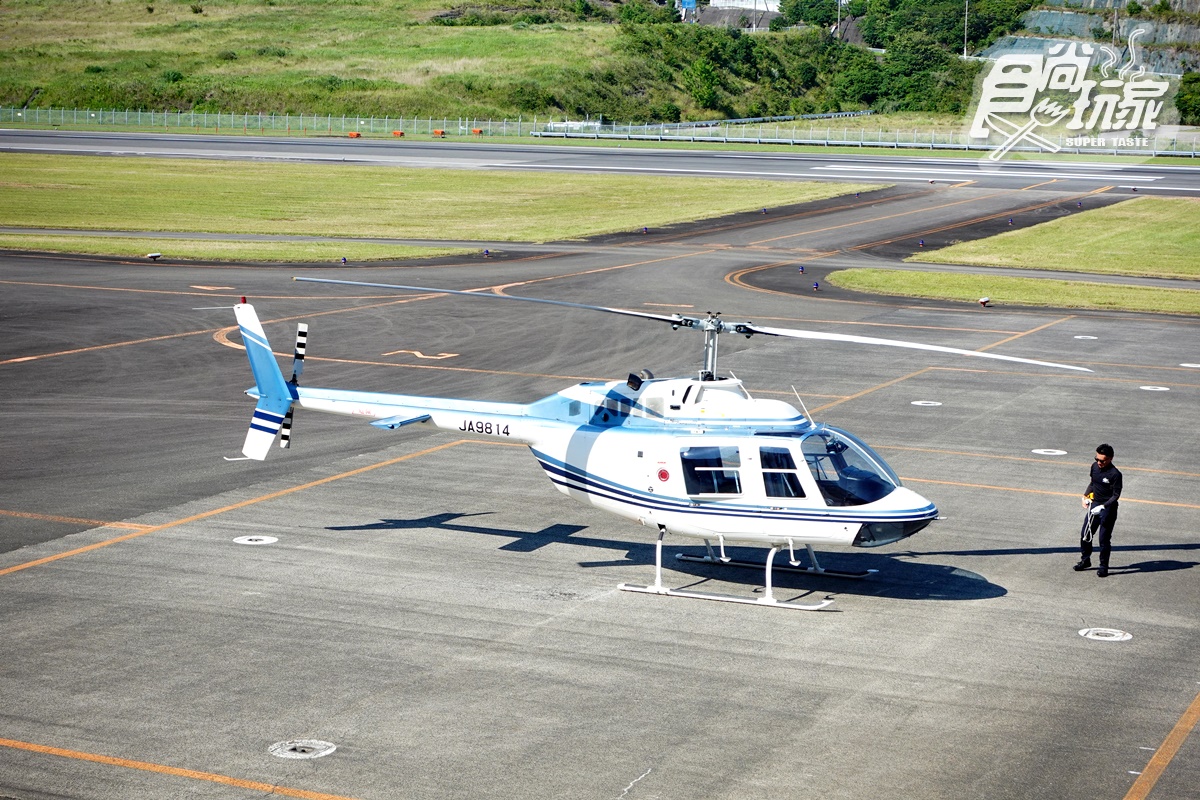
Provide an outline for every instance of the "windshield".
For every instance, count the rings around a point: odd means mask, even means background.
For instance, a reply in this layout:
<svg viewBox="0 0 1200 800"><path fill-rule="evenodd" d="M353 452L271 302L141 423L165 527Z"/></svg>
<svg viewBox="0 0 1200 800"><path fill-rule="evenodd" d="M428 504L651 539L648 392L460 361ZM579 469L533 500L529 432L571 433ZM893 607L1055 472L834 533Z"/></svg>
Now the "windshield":
<svg viewBox="0 0 1200 800"><path fill-rule="evenodd" d="M873 502L887 495L900 485L900 480L887 464L864 443L852 435L834 428L823 427L806 435L801 442L805 460L827 504L831 506L852 506Z"/></svg>

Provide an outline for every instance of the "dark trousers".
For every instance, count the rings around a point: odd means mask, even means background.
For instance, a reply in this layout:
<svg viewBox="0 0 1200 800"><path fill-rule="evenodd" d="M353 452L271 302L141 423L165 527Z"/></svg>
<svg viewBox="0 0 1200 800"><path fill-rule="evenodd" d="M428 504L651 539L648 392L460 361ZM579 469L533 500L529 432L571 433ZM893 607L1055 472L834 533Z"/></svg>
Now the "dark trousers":
<svg viewBox="0 0 1200 800"><path fill-rule="evenodd" d="M1117 520L1118 512L1117 506L1107 508L1099 515L1089 518L1084 535L1081 539L1081 555L1083 560L1089 560L1093 551L1093 538L1099 538L1099 567L1108 567L1111 548L1111 536ZM1087 535L1089 530L1091 535Z"/></svg>

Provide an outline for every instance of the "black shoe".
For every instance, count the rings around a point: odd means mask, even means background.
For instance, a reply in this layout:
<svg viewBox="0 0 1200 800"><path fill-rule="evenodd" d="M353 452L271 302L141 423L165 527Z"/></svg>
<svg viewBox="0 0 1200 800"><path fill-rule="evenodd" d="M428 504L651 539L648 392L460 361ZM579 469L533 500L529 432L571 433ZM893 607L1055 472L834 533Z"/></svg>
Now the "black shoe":
<svg viewBox="0 0 1200 800"><path fill-rule="evenodd" d="M1097 576L1101 578L1107 577L1109 573L1108 568L1102 565L1097 572Z"/></svg>
<svg viewBox="0 0 1200 800"><path fill-rule="evenodd" d="M1082 559L1072 567L1076 571L1082 571L1090 568L1091 564L1090 559Z"/></svg>

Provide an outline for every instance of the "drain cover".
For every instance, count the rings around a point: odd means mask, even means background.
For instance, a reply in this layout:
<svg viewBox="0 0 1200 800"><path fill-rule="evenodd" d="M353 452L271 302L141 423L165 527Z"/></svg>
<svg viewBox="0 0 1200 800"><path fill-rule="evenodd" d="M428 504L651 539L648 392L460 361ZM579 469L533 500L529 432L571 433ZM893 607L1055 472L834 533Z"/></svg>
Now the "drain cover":
<svg viewBox="0 0 1200 800"><path fill-rule="evenodd" d="M272 544L278 541L277 537L264 536L254 536L246 536L238 537L233 540L235 543L247 545L259 545Z"/></svg>
<svg viewBox="0 0 1200 800"><path fill-rule="evenodd" d="M315 759L331 754L336 750L336 745L329 742L317 740L289 740L275 743L268 748L268 752L276 757L294 759Z"/></svg>
<svg viewBox="0 0 1200 800"><path fill-rule="evenodd" d="M913 401L911 404L915 406L936 407L942 405L942 403L937 401L919 400L921 401Z"/></svg>
<svg viewBox="0 0 1200 800"><path fill-rule="evenodd" d="M1115 629L1099 628L1087 628L1079 631L1080 635L1086 638L1099 641L1127 641L1133 638L1131 633Z"/></svg>
<svg viewBox="0 0 1200 800"><path fill-rule="evenodd" d="M1033 454L1055 456L1066 455L1068 451L1057 449L1035 449L1031 451Z"/></svg>

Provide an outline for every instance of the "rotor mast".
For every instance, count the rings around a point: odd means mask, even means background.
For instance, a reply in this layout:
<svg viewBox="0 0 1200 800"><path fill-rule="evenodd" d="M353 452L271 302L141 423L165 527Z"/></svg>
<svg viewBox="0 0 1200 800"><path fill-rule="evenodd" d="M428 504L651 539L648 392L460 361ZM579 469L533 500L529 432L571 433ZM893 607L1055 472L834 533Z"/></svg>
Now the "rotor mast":
<svg viewBox="0 0 1200 800"><path fill-rule="evenodd" d="M700 376L700 380L715 380L717 376L716 372L718 351L719 336L725 325L719 318L720 312L708 312L709 316L699 322L698 326L704 333L704 364Z"/></svg>

